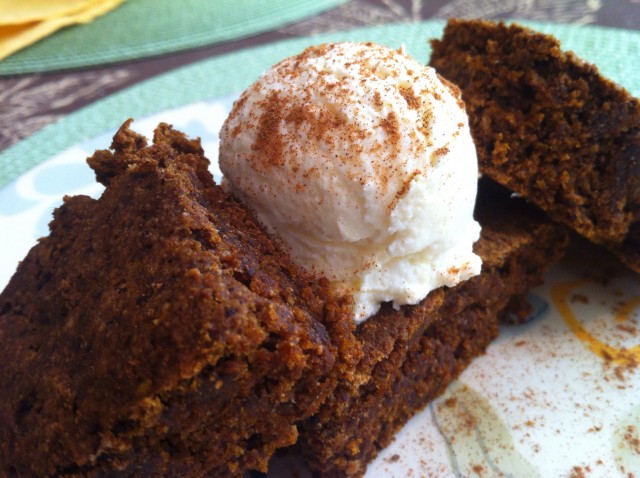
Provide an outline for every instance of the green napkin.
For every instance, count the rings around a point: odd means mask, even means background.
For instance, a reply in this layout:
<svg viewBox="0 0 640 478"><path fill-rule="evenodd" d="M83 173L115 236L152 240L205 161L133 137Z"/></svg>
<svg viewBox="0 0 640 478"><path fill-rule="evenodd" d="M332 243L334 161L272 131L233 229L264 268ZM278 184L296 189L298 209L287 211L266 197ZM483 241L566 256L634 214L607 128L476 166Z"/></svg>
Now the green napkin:
<svg viewBox="0 0 640 478"><path fill-rule="evenodd" d="M128 0L120 7L88 24L78 25L64 29L7 58L0 62L0 75L31 73L88 66L142 58L242 38L283 26L345 3L347 0Z"/></svg>

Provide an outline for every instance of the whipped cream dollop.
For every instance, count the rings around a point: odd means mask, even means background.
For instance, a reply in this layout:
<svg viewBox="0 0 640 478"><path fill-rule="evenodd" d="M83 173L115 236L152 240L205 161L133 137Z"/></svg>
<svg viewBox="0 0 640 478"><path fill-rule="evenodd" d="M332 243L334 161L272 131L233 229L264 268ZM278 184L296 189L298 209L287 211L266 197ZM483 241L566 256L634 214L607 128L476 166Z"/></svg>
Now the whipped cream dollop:
<svg viewBox="0 0 640 478"><path fill-rule="evenodd" d="M436 72L399 51L368 43L336 43L312 47L273 66L239 97L221 130L219 162L224 178L222 186L254 210L262 224L286 246L294 262L313 275L327 277L337 289L354 295L354 320L358 323L377 312L382 302L392 301L394 307L418 303L431 291L444 285L452 286L481 272L481 259L471 251L474 242L479 238L480 226L473 218L478 176L477 157L459 90L438 76Z"/></svg>

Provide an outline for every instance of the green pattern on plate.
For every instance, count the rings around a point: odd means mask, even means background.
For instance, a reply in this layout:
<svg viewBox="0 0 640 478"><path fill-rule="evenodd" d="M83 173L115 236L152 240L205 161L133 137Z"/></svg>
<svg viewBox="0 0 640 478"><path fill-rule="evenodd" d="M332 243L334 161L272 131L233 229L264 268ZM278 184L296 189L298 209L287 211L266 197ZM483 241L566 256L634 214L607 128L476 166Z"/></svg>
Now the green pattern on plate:
<svg viewBox="0 0 640 478"><path fill-rule="evenodd" d="M106 131L115 131L124 120L130 117L138 118L190 103L223 96L242 91L275 62L300 51L307 46L329 41L373 41L396 48L404 45L409 54L426 63L430 53L427 39L441 36L444 23L439 20L417 23L384 25L274 43L207 60L175 70L140 83L88 106L43 129L0 153L0 187L40 163L72 145ZM562 43L563 49L572 50L584 59L597 65L603 74L624 86L635 96L640 96L640 75L637 67L640 63L640 32L599 27L521 22L537 30L555 35Z"/></svg>
<svg viewBox="0 0 640 478"><path fill-rule="evenodd" d="M346 3L347 0L268 0L128 0L119 7L91 23L69 27L15 54L0 62L0 74L18 74L71 68L123 61L172 52L245 37L280 27Z"/></svg>

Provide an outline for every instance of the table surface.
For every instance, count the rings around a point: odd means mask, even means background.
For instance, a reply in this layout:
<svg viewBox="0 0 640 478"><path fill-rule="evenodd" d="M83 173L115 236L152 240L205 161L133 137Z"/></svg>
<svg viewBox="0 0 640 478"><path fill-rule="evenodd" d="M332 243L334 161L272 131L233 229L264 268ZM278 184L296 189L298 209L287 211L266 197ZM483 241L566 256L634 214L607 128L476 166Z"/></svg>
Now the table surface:
<svg viewBox="0 0 640 478"><path fill-rule="evenodd" d="M234 41L230 41L156 57L116 64L65 71L0 77L0 151L67 115L97 100L143 80L187 64L228 53L284 39L394 22L410 22L459 16L492 19L520 19L579 24L591 24L630 29L640 29L640 0L537 0L533 1L497 0L474 1L470 0L352 0L338 7L282 28Z"/></svg>

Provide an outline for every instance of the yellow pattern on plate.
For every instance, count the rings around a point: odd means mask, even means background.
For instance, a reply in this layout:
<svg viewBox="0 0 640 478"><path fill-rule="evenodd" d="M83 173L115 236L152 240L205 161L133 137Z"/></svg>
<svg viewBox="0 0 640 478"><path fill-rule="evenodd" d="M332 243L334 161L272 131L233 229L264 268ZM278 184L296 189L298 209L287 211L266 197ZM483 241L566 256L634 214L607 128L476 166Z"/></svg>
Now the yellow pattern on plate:
<svg viewBox="0 0 640 478"><path fill-rule="evenodd" d="M633 366L640 363L640 345L627 348L615 347L600 340L587 330L576 316L569 304L570 294L576 289L591 282L586 280L578 280L576 281L564 282L556 284L552 287L551 294L554 303L564 321L577 338L587 345L592 352L608 361L624 366ZM636 296L625 302L617 309L614 320L618 323L629 320L633 311L640 305L640 296Z"/></svg>

